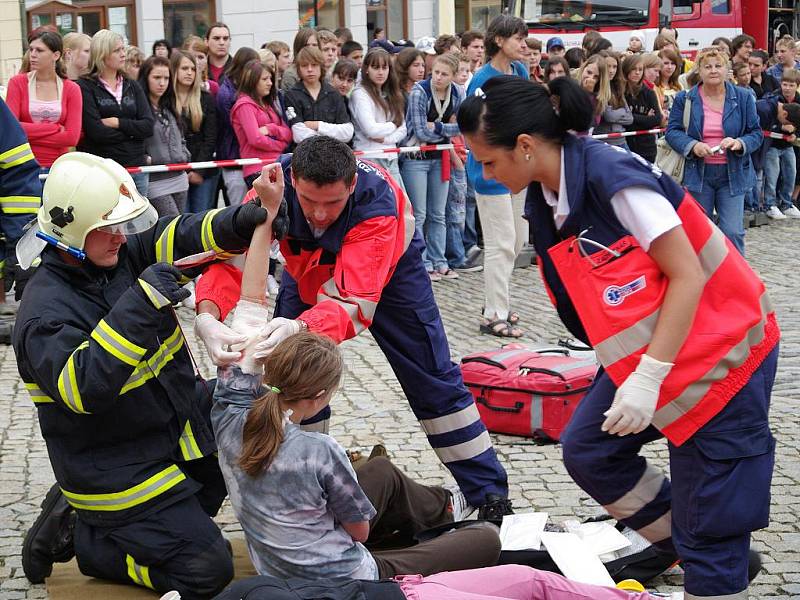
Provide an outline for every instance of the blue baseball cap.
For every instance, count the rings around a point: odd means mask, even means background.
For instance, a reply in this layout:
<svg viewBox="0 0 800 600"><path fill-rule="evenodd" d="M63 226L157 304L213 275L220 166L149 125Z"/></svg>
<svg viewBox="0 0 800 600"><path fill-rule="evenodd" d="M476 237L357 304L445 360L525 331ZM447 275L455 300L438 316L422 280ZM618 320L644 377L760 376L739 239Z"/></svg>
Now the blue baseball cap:
<svg viewBox="0 0 800 600"><path fill-rule="evenodd" d="M546 51L549 52L552 48L557 47L565 48L563 40L559 37L553 37L547 40L546 47Z"/></svg>

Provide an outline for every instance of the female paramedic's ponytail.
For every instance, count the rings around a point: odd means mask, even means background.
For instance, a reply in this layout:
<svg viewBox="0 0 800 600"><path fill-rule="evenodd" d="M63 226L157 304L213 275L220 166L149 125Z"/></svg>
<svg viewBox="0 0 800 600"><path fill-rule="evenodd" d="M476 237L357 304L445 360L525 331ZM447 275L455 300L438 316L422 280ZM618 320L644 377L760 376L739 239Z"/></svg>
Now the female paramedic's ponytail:
<svg viewBox="0 0 800 600"><path fill-rule="evenodd" d="M498 76L489 80L461 104L457 118L460 131L465 135L481 134L486 143L511 149L516 146L518 136L522 134L536 135L560 144L569 130L586 131L590 126L594 112L585 92L571 77L559 77L544 85L513 76Z"/></svg>
<svg viewBox="0 0 800 600"><path fill-rule="evenodd" d="M339 350L331 339L314 333L302 332L288 338L282 342L263 360L266 394L254 401L248 413L242 432L242 448L238 463L241 469L251 477L256 477L269 467L277 454L284 439L284 409L289 409L297 402L316 398L323 394L332 394L340 383L343 367L343 360Z"/></svg>

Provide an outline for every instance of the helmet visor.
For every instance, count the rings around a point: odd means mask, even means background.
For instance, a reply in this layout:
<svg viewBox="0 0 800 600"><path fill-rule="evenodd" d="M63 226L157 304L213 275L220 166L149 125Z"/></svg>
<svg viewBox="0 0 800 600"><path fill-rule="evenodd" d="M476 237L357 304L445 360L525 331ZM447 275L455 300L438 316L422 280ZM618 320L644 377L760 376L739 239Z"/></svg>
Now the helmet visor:
<svg viewBox="0 0 800 600"><path fill-rule="evenodd" d="M141 214L130 220L98 227L97 230L112 234L131 235L145 231L153 227L158 220L158 216L157 212L153 206L148 204L147 208Z"/></svg>
<svg viewBox="0 0 800 600"><path fill-rule="evenodd" d="M30 225L16 245L16 253L19 266L23 269L28 269L39 256L43 250L47 245L46 241L36 236L36 234L40 229L37 220L35 219L30 222Z"/></svg>

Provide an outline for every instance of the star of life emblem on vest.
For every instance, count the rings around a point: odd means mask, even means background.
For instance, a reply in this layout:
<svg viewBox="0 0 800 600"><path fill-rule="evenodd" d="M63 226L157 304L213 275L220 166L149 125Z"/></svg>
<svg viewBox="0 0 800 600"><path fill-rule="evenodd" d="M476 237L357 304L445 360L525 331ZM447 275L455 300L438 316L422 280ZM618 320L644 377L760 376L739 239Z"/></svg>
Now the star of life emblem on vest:
<svg viewBox="0 0 800 600"><path fill-rule="evenodd" d="M627 297L645 288L646 284L645 276L643 275L630 282L621 286L613 285L606 288L603 293L603 299L605 303L611 306L616 306L622 304Z"/></svg>

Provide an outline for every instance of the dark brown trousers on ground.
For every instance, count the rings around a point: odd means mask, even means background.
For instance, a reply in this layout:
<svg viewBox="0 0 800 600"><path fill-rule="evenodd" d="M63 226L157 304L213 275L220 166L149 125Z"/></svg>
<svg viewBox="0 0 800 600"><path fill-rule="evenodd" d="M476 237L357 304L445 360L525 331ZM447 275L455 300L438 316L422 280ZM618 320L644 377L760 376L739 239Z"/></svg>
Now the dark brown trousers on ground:
<svg viewBox="0 0 800 600"><path fill-rule="evenodd" d="M358 481L378 513L370 523L370 534L366 544L376 561L381 578L410 574L430 575L438 572L480 568L495 565L499 556L500 545L497 527L483 522L446 533L432 540L415 545L413 536L421 531L453 521L450 506L450 493L442 487L420 485L405 475L386 458L378 457L372 459L357 470Z"/></svg>

